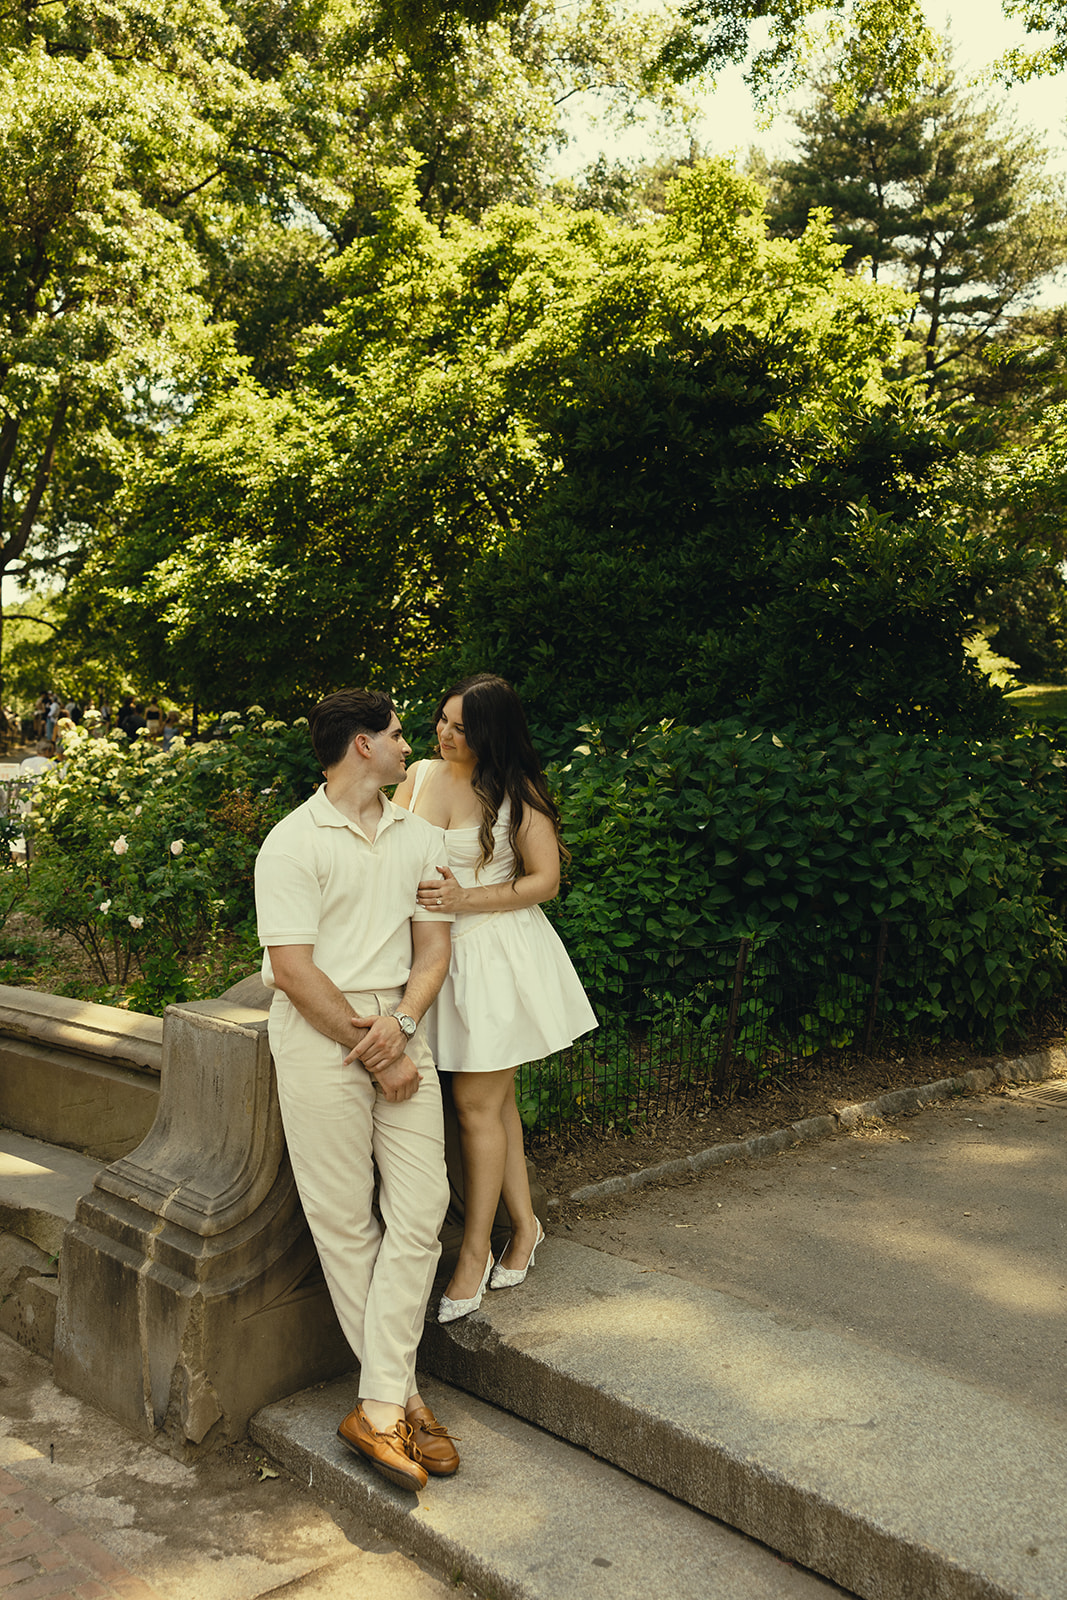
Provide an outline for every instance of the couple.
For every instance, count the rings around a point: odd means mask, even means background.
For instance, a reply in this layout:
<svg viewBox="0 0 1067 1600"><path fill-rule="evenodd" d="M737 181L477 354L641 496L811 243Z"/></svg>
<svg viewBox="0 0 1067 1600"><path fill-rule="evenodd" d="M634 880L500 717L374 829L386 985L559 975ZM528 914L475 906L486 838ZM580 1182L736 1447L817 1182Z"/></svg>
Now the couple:
<svg viewBox="0 0 1067 1600"><path fill-rule="evenodd" d="M329 696L310 713L310 733L327 782L269 833L256 863L256 895L265 982L276 991L268 1023L282 1115L296 1181L339 1321L361 1365L360 1402L338 1427L342 1439L394 1484L414 1491L460 1465L454 1444L417 1392L415 1358L440 1247L437 1237L448 1201L440 1093L434 1062L452 1073L463 1148L466 1224L461 1252L438 1315L446 1322L476 1309L487 1286L506 1288L523 1281L542 1235L532 1209L513 1085L515 1067L563 1047L596 1023L570 963L538 904L556 894L559 875L558 821L514 691L502 680L482 673L457 685L442 701L436 725L441 759L406 772L407 743L388 697L354 689ZM499 1265L492 1261L488 1237L501 1193L512 1217L513 1235ZM376 1166L383 1231L373 1213ZM400 782L394 802L379 791Z"/></svg>

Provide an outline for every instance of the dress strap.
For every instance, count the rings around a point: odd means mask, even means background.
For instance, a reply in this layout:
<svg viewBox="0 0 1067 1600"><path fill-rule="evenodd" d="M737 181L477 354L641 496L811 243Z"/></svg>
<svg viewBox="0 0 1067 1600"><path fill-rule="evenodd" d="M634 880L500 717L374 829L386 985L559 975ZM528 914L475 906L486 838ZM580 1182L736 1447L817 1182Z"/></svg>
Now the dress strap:
<svg viewBox="0 0 1067 1600"><path fill-rule="evenodd" d="M416 763L413 789L411 797L411 809L414 810L420 789L431 763L424 759Z"/></svg>

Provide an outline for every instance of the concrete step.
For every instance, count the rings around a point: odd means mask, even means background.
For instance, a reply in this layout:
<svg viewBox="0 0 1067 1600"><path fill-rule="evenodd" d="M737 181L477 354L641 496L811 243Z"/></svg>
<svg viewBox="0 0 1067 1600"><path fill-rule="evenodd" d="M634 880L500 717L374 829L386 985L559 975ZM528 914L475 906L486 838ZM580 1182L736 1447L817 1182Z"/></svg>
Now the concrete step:
<svg viewBox="0 0 1067 1600"><path fill-rule="evenodd" d="M525 1422L431 1380L420 1391L460 1440L461 1468L452 1478L433 1478L418 1498L387 1483L336 1438L336 1426L355 1401L356 1379L348 1376L265 1408L252 1420L251 1438L317 1494L355 1512L408 1551L495 1600L647 1600L677 1590L692 1600L830 1600L838 1588L785 1562L763 1546Z"/></svg>
<svg viewBox="0 0 1067 1600"><path fill-rule="evenodd" d="M78 1198L90 1189L101 1163L78 1154L0 1128L0 1331L44 1359L52 1359L58 1303L58 1260L64 1228L73 1218Z"/></svg>
<svg viewBox="0 0 1067 1600"><path fill-rule="evenodd" d="M0 1228L28 1241L52 1256L58 1254L66 1225L73 1220L77 1200L91 1189L102 1163L73 1151L42 1142L5 1129L0 1129Z"/></svg>
<svg viewBox="0 0 1067 1600"><path fill-rule="evenodd" d="M798 1324L725 1295L553 1237L539 1251L536 1270L521 1289L488 1295L479 1313L445 1327L428 1323L419 1363L438 1378L526 1419L739 1530L868 1600L1063 1600L1067 1589L1067 1429L1036 1411L837 1333Z"/></svg>

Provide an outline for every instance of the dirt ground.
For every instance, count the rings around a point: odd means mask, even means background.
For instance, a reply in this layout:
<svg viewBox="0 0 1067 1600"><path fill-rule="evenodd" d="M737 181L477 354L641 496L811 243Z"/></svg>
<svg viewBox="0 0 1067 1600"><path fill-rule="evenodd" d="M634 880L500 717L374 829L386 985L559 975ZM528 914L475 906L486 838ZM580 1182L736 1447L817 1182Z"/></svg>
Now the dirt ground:
<svg viewBox="0 0 1067 1600"><path fill-rule="evenodd" d="M616 1132L561 1135L535 1142L530 1151L540 1181L561 1208L553 1214L564 1220L573 1213L568 1197L578 1189L601 1180L692 1154L711 1146L765 1134L805 1118L828 1114L894 1090L961 1074L973 1068L991 1065L998 1057L963 1043L950 1043L836 1065L815 1066L784 1081L767 1086L756 1096L727 1103L695 1116L671 1114L657 1117L628 1135ZM1034 1029L1034 1035L1011 1050L1011 1055L1024 1054L1050 1042L1051 1030Z"/></svg>

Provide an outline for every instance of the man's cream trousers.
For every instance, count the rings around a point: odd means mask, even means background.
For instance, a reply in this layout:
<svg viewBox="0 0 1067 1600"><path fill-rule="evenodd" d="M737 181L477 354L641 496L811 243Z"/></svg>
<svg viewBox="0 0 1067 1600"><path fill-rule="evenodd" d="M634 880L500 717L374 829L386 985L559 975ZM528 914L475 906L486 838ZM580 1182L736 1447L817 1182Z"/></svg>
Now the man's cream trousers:
<svg viewBox="0 0 1067 1600"><path fill-rule="evenodd" d="M360 1064L342 1065L345 1049L313 1028L282 994L275 993L268 1030L276 1071L282 1119L297 1186L338 1319L361 1367L360 1398L402 1404L416 1391L415 1360L440 1248L438 1235L448 1201L439 1082L421 1028L406 1049L423 1077L416 1094L403 1103L389 1103ZM346 995L357 1016L384 1014L399 1002L401 990ZM372 1207L377 1168L381 1223Z"/></svg>

